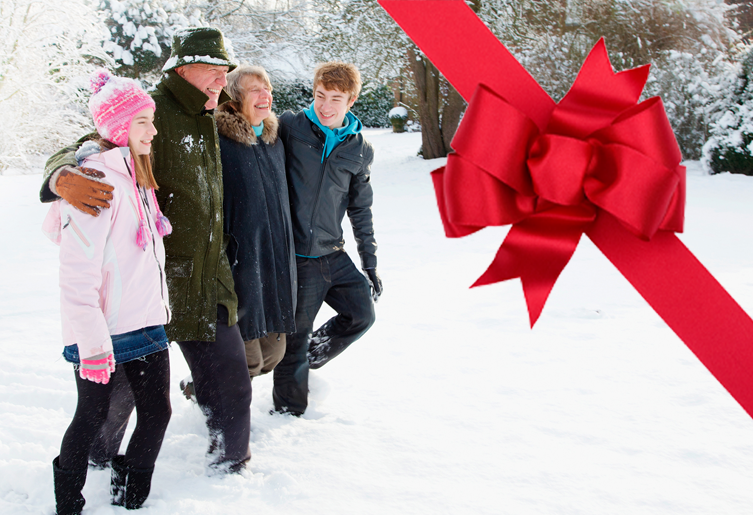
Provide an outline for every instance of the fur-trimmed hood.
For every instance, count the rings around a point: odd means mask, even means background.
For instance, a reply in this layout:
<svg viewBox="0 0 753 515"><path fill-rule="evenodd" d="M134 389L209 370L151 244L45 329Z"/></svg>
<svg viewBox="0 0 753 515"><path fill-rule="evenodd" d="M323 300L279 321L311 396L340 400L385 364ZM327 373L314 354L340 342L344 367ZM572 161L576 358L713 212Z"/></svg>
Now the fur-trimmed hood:
<svg viewBox="0 0 753 515"><path fill-rule="evenodd" d="M223 136L248 146L257 144L257 138L252 126L248 120L233 106L233 102L228 102L216 108L215 117L218 133ZM277 141L278 123L276 115L272 112L264 121L264 125L261 136L261 140L268 145L272 145Z"/></svg>

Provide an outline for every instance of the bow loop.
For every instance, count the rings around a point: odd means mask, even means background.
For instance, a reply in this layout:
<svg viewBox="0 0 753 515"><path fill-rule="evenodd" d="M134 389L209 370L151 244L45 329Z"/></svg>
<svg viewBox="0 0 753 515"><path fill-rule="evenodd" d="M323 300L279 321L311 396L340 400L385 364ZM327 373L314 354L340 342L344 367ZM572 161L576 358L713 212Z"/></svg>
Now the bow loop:
<svg viewBox="0 0 753 515"><path fill-rule="evenodd" d="M475 90L464 115L463 121L456 132L451 144L456 153L469 159L479 168L501 181L514 190L524 196L533 196L534 192L529 173L526 168L526 160L530 148L539 132L534 122L500 96L483 84L479 84ZM479 129L483 130L484 136L479 138Z"/></svg>

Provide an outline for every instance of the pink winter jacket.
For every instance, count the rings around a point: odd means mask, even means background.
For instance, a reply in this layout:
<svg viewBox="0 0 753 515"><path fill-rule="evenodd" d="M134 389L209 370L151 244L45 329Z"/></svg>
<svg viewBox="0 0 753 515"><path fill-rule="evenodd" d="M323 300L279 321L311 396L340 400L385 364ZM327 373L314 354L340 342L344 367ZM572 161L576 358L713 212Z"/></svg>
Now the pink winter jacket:
<svg viewBox="0 0 753 515"><path fill-rule="evenodd" d="M120 334L146 327L167 324L170 318L168 293L164 271L165 253L163 242L155 226L155 213L152 194L148 191L144 201L137 197L121 150L125 151L131 169L133 165L128 148L124 147L89 156L82 165L106 173L106 181L115 186L109 209L104 209L97 218L81 212L62 199L53 203L43 224L43 230L51 240L60 245L60 262L59 279L61 290L61 314L64 345L78 344L79 356L83 359L113 350L110 335ZM136 238L140 219L136 202L140 202L152 236L145 251L137 245Z"/></svg>

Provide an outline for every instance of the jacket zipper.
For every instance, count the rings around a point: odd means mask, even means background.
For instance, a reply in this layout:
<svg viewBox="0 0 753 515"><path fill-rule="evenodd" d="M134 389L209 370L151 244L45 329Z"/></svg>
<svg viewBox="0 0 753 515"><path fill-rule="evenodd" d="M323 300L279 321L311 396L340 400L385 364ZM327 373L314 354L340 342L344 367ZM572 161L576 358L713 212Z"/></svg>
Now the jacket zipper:
<svg viewBox="0 0 753 515"><path fill-rule="evenodd" d="M319 182L317 190L317 195L314 206L311 216L309 228L309 233L310 239L308 248L306 254L307 256L311 256L314 241L313 226L314 218L316 214L319 202L321 195L322 186L324 181L324 176L326 169L326 165L328 161L329 157L328 156L323 159L320 169Z"/></svg>
<svg viewBox="0 0 753 515"><path fill-rule="evenodd" d="M170 319L169 310L164 295L164 273L156 253L156 244L154 236L154 232L156 229L156 225L153 229L150 223L150 230L152 243L153 255L159 271L160 281L160 289L163 306L165 307L166 316L168 323ZM149 207L145 190L140 186L137 185L137 190L139 199L148 215L149 215L149 220L153 220L151 209ZM126 161L126 166L130 174L133 173L128 165Z"/></svg>
<svg viewBox="0 0 753 515"><path fill-rule="evenodd" d="M68 221L63 227L64 230L69 225L72 229L80 239L83 244L87 247L89 247L92 245L90 243L78 226L73 218L68 214Z"/></svg>
<svg viewBox="0 0 753 515"><path fill-rule="evenodd" d="M159 271L161 296L166 313L167 320L169 321L169 310L165 302L164 291L164 274L156 253L156 243L154 235L154 231L156 230L156 225L153 230L150 226L153 254L156 263ZM142 204L150 216L150 220L153 220L152 212L148 204L145 191L142 191L141 186L138 189Z"/></svg>

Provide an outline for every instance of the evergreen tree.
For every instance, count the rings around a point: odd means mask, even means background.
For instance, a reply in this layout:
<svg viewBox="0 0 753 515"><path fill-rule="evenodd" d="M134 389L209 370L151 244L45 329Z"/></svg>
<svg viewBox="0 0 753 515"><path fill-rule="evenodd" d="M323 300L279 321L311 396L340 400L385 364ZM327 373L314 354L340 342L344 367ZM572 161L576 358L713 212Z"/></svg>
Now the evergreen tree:
<svg viewBox="0 0 753 515"><path fill-rule="evenodd" d="M387 86L375 84L371 82L366 82L363 86L358 98L351 110L355 116L359 118L365 127L390 127L390 122L388 115L393 106L394 100L394 96L391 90Z"/></svg>
<svg viewBox="0 0 753 515"><path fill-rule="evenodd" d="M105 16L105 21L110 33L110 38L104 44L104 48L113 58L117 64L116 74L144 80L152 80L158 77L165 62L169 58L173 34L180 28L203 25L203 19L199 9L190 9L178 2L151 0L99 0L98 8ZM187 16L183 11L191 11Z"/></svg>
<svg viewBox="0 0 753 515"><path fill-rule="evenodd" d="M726 172L753 175L753 48L742 59L739 68L736 84L729 88L730 93L726 109L721 117L712 125L711 136L703 148L702 164L706 170L712 174Z"/></svg>

